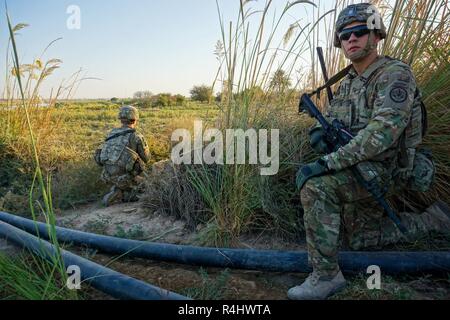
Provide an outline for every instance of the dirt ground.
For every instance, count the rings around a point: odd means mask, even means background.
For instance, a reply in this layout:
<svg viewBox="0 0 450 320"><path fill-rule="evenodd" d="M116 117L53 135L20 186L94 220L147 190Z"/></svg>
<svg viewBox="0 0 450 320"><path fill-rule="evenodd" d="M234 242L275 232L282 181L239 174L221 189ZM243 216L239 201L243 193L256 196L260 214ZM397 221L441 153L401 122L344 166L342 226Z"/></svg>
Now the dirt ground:
<svg viewBox="0 0 450 320"><path fill-rule="evenodd" d="M244 300L255 299L269 299L273 300L286 299L286 293L289 288L300 283L306 278L307 274L293 274L212 268L207 268L139 259L121 259L108 264L115 258L104 254L82 251L76 248L70 250L89 258L118 271L160 287L176 292L194 296L201 299L240 299ZM78 209L64 212L58 223L62 226L80 230L116 236L176 244L195 244L197 232L187 229L184 222L158 213L149 214L137 203L117 204L104 209L98 202ZM304 250L304 244L286 243L281 240L259 234L255 236L243 236L240 240L240 246L244 248L293 250ZM90 298L107 298L96 292L90 294Z"/></svg>
<svg viewBox="0 0 450 320"><path fill-rule="evenodd" d="M290 287L300 284L308 274L294 273L284 273L208 268L140 259L122 258L118 259L110 255L106 255L94 250L71 247L68 250L120 272L149 283L196 299L271 300L287 299L286 292ZM58 225L80 230L119 237L176 244L195 244L197 232L188 229L184 222L158 213L149 214L137 203L117 204L104 209L99 203L93 203L76 209L62 212L58 221ZM450 275L408 275L400 277L383 277L382 290L368 290L366 286L367 275L363 274L357 276L347 276L348 286L343 292L333 298L338 299L450 299ZM242 236L238 247L260 249L305 250L305 243L290 243L265 234ZM88 286L82 294L88 299L111 299L110 297ZM0 240L0 250L11 252L15 248Z"/></svg>

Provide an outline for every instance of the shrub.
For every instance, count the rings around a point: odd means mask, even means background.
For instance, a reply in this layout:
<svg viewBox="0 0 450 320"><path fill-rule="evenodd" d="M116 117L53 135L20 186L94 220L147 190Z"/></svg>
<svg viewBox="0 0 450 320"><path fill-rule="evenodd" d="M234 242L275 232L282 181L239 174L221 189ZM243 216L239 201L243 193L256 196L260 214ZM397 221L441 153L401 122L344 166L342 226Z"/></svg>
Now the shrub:
<svg viewBox="0 0 450 320"><path fill-rule="evenodd" d="M192 101L207 102L211 101L213 93L212 89L213 88L205 85L202 85L198 86L194 86L191 90L190 92L191 96Z"/></svg>

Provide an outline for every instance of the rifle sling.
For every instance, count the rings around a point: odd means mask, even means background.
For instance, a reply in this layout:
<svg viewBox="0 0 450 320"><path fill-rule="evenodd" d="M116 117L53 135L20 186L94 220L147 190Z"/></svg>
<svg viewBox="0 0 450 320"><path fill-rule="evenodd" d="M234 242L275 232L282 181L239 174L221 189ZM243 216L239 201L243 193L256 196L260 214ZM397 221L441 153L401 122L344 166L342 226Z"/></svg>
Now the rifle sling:
<svg viewBox="0 0 450 320"><path fill-rule="evenodd" d="M349 72L352 66L353 65L348 65L348 66L340 71L332 77L322 86L316 89L316 90L309 94L309 96L320 93L322 90L332 86L346 76Z"/></svg>
<svg viewBox="0 0 450 320"><path fill-rule="evenodd" d="M105 139L105 143L106 142L120 136L130 133L133 133L137 130L133 129L130 129L126 130L122 132L115 134Z"/></svg>

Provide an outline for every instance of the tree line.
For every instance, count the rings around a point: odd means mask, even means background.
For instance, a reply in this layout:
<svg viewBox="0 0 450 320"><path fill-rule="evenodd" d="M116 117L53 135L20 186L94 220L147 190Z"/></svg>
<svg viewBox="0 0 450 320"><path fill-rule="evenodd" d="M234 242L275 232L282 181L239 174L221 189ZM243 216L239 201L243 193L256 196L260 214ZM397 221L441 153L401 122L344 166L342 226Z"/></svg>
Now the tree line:
<svg viewBox="0 0 450 320"><path fill-rule="evenodd" d="M163 93L155 94L148 90L135 92L132 99L127 101L127 103L132 103L139 107L156 107L179 106L184 106L188 100L204 103L212 103L213 101L220 102L227 94L226 84L223 89L214 96L212 87L205 85L195 85L190 91L190 97L188 98L180 94ZM289 78L282 69L278 69L273 75L269 84L270 90L273 94L277 95L290 90L291 82ZM253 96L254 95L264 95L264 89L257 87L250 89ZM111 102L119 102L119 98L112 98Z"/></svg>

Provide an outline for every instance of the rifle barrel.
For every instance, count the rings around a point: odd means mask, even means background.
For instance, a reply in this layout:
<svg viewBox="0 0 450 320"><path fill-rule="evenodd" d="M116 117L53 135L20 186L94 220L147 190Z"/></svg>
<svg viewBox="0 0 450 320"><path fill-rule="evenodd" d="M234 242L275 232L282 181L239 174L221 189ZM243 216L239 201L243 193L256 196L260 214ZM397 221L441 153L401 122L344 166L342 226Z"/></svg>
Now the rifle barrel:
<svg viewBox="0 0 450 320"><path fill-rule="evenodd" d="M329 80L326 68L323 52L322 47L317 47L317 51L321 68L323 76L323 77L326 84ZM333 99L333 95L330 87L328 86L326 88L329 102L330 104Z"/></svg>

